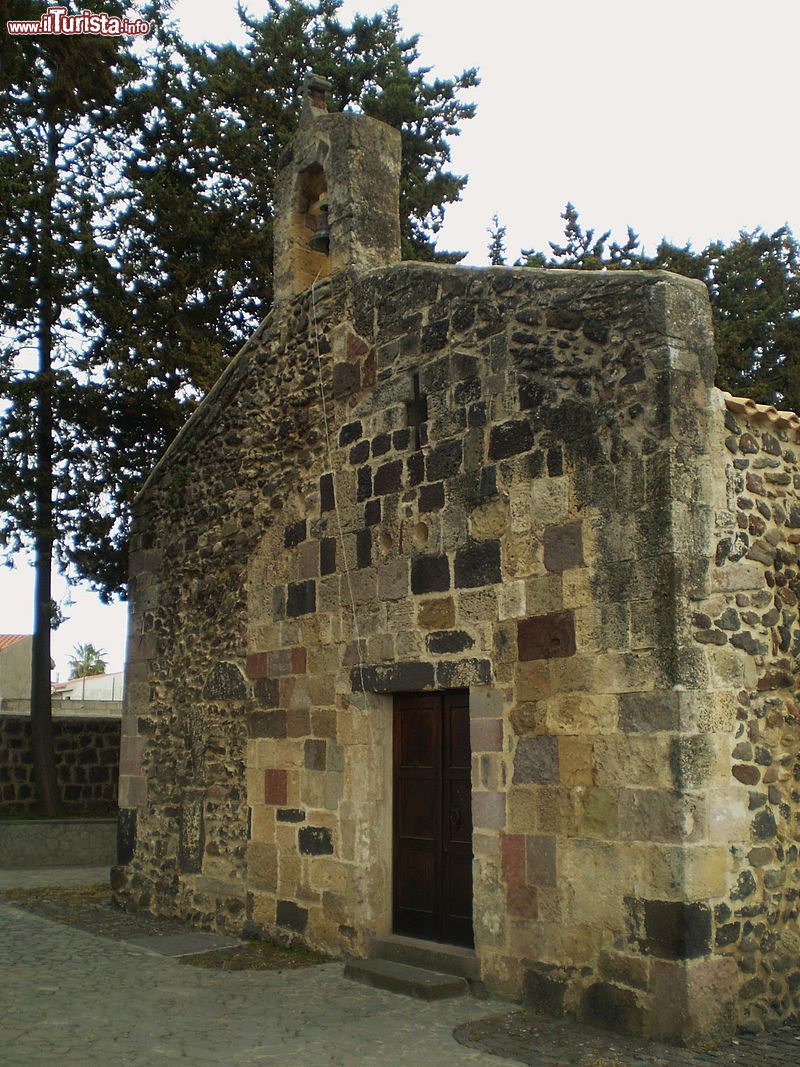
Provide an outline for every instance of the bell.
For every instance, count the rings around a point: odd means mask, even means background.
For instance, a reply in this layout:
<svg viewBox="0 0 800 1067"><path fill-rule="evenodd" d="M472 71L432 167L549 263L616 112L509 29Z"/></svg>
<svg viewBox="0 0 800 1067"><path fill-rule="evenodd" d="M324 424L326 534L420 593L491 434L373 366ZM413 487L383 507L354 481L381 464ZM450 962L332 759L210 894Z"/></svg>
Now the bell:
<svg viewBox="0 0 800 1067"><path fill-rule="evenodd" d="M316 229L309 242L309 246L313 251L325 254L329 254L330 233L328 219L328 206L327 201L321 200L318 204L319 214L316 220Z"/></svg>

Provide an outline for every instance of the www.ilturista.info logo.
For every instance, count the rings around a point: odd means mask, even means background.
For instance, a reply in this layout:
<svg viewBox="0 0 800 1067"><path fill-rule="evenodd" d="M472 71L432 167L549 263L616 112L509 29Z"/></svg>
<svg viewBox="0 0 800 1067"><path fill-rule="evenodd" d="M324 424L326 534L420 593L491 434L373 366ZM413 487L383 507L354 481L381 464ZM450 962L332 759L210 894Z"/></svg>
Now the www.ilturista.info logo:
<svg viewBox="0 0 800 1067"><path fill-rule="evenodd" d="M142 19L130 19L105 13L97 14L87 10L70 16L66 7L53 7L46 10L38 20L8 20L6 24L8 33L12 35L85 35L118 36L126 35L145 36L150 33L151 26L149 21Z"/></svg>

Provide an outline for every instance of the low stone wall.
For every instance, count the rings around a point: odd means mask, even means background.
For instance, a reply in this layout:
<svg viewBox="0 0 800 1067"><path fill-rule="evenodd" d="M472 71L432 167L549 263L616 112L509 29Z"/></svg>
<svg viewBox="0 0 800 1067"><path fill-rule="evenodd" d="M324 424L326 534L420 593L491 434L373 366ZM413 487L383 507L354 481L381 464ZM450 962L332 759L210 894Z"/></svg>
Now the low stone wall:
<svg viewBox="0 0 800 1067"><path fill-rule="evenodd" d="M120 721L115 719L54 718L53 725L56 766L63 807L67 811L91 815L116 814L120 749ZM14 813L34 810L36 803L36 792L31 745L31 726L29 716L0 715L0 813Z"/></svg>
<svg viewBox="0 0 800 1067"><path fill-rule="evenodd" d="M34 869L64 867L95 867L110 866L114 862L116 843L116 819L75 819L65 820L26 820L0 821L0 869Z"/></svg>

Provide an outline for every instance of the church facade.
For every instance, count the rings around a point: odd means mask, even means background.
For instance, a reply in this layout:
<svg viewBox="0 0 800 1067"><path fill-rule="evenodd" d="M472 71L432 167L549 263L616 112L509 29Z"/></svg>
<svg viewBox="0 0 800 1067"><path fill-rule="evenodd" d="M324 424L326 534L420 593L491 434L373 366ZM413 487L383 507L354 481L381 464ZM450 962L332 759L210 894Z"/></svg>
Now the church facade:
<svg viewBox="0 0 800 1067"><path fill-rule="evenodd" d="M364 116L326 113L323 84L314 82L277 190L275 305L157 466L136 504L120 799L120 855L113 882L121 903L258 936L294 937L340 957L368 955L372 939L392 933L473 950L486 988L528 998L537 1007L651 1037L688 1043L794 1016L800 999L796 665L799 519L796 417L722 394L713 384L716 363L707 295L702 284L660 272L580 272L443 266L399 261L399 134Z"/></svg>

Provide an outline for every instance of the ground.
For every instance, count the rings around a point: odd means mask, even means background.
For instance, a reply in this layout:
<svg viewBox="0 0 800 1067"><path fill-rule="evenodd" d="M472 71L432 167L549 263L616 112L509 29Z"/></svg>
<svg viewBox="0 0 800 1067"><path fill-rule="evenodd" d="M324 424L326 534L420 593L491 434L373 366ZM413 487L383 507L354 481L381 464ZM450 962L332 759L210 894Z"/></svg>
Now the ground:
<svg viewBox="0 0 800 1067"><path fill-rule="evenodd" d="M741 1040L714 1053L686 1051L635 1042L588 1028L538 1018L498 1000L465 999L429 1004L344 981L338 962L315 963L314 958L272 959L267 966L260 955L253 970L224 970L217 966L185 966L176 956L162 953L190 944L195 951L221 943L212 940L206 945L182 924L167 924L105 911L96 894L62 894L61 916L55 903L31 905L50 915L49 919L25 909L21 900L0 902L0 967L7 978L0 988L0 1012L4 1021L4 1064L13 1067L56 1064L73 1067L89 1063L233 1065L379 1065L383 1067L528 1064L546 1067L698 1067L705 1065L756 1067L796 1067L800 1059L800 1030L789 1028ZM0 871L0 895L16 886L93 884L103 881L107 871L60 871L48 872ZM206 964L232 955L230 949L218 949ZM95 934L85 929L87 913L94 916Z"/></svg>

